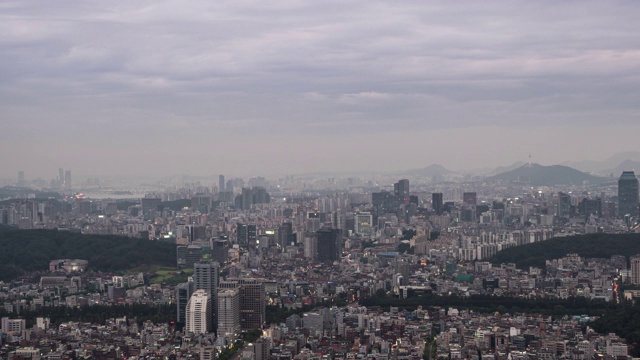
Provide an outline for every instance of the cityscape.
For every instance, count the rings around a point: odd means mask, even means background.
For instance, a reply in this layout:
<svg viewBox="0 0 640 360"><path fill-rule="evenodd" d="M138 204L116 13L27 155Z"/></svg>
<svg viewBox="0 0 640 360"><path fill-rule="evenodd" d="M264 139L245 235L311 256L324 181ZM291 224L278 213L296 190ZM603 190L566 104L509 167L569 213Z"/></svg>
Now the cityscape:
<svg viewBox="0 0 640 360"><path fill-rule="evenodd" d="M137 360L630 360L640 358L640 76L640 6L635 2L498 2L264 1L43 2L9 0L0 4L0 339L0 360Z"/></svg>
<svg viewBox="0 0 640 360"><path fill-rule="evenodd" d="M0 287L4 355L13 358L128 358L132 357L211 358L239 357L246 359L386 358L395 359L496 357L501 358L614 358L631 356L638 349L616 333L597 333L597 318L640 297L640 249L629 246L640 238L638 179L634 171L623 171L618 178L592 176L573 184L532 186L533 180L552 167L528 164L501 174L460 182L436 176L420 181L418 176L381 185L380 179L287 177L273 181L260 176L246 179L221 175L206 182L190 181L136 197L137 190L103 188L104 199L85 196L101 186L96 178L75 185L71 171L62 169L50 181L30 180L20 171L14 185L4 186L5 197L0 206L3 237L31 248L28 238L16 238L16 231L57 242L74 234L81 241L99 241L104 236L115 236L118 241L163 245L164 256L139 264L132 260L111 271L93 260L101 255L84 250L89 258L53 259L32 268L25 266L11 278L4 274ZM546 258L534 266L527 262L526 254L501 263L500 254L542 243ZM574 249L553 258L552 241L574 243ZM594 238L614 253L596 248L594 253L579 255ZM155 309L155 317L145 317L126 311L133 306ZM86 309L73 316L59 312L61 308ZM564 166L565 179L579 172ZM512 171L529 173L511 180ZM615 249L614 240L627 241Z"/></svg>

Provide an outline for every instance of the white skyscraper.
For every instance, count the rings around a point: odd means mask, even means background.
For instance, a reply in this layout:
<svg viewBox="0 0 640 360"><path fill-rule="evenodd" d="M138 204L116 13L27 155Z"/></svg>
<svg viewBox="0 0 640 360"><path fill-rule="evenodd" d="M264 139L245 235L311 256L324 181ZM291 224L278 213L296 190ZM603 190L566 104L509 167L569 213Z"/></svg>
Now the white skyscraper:
<svg viewBox="0 0 640 360"><path fill-rule="evenodd" d="M240 332L240 298L238 289L223 289L218 292L218 326L217 333L218 337L229 337Z"/></svg>
<svg viewBox="0 0 640 360"><path fill-rule="evenodd" d="M205 334L211 331L210 325L212 316L211 311L211 296L204 290L200 289L193 293L187 305L186 314L186 333L190 332L196 334Z"/></svg>
<svg viewBox="0 0 640 360"><path fill-rule="evenodd" d="M211 321L209 327L213 332L217 324L216 314L217 316L217 302L216 298L219 279L219 265L216 261L211 263L194 263L194 273L193 277L194 281L194 289L199 290L203 290L208 293L211 298L209 310L211 317Z"/></svg>

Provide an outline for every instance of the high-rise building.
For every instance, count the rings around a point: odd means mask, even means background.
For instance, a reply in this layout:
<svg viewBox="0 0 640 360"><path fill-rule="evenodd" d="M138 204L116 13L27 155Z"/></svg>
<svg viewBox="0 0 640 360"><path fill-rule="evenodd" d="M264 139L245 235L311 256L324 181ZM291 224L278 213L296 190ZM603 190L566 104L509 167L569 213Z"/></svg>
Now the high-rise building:
<svg viewBox="0 0 640 360"><path fill-rule="evenodd" d="M309 232L305 232L304 239L304 254L305 258L311 259L315 259L317 256L317 236L315 233Z"/></svg>
<svg viewBox="0 0 640 360"><path fill-rule="evenodd" d="M630 257L631 271L631 283L634 285L640 285L640 254L635 255Z"/></svg>
<svg viewBox="0 0 640 360"><path fill-rule="evenodd" d="M559 191L558 196L558 205L557 216L560 217L565 218L570 217L571 213L571 196L568 194Z"/></svg>
<svg viewBox="0 0 640 360"><path fill-rule="evenodd" d="M220 281L220 290L225 289L236 289L239 291L240 305L240 326L241 330L246 330L259 329L263 326L266 319L266 313L265 286L263 281L259 279L247 278L228 278L228 281ZM220 329L218 334L221 334Z"/></svg>
<svg viewBox="0 0 640 360"><path fill-rule="evenodd" d="M260 204L269 203L270 199L269 195L264 187L254 187L253 189L252 187L253 198L252 203L255 204Z"/></svg>
<svg viewBox="0 0 640 360"><path fill-rule="evenodd" d="M257 237L257 229L255 224L247 224L237 223L237 240L238 244L242 245L255 244Z"/></svg>
<svg viewBox="0 0 640 360"><path fill-rule="evenodd" d="M339 229L323 228L316 232L317 240L317 260L323 262L332 262L340 259L342 251L342 243Z"/></svg>
<svg viewBox="0 0 640 360"><path fill-rule="evenodd" d="M217 336L232 337L240 331L240 295L238 289L222 289L217 292L218 302L218 308L217 315L218 321L217 332Z"/></svg>
<svg viewBox="0 0 640 360"><path fill-rule="evenodd" d="M194 292L190 298L186 310L186 333L203 334L210 333L212 329L211 327L212 315L211 310L212 296L203 289L199 289Z"/></svg>
<svg viewBox="0 0 640 360"><path fill-rule="evenodd" d="M186 315L187 305L190 298L193 293L193 282L188 282L186 283L182 283L176 286L176 298L177 318L177 322L182 324L186 324Z"/></svg>
<svg viewBox="0 0 640 360"><path fill-rule="evenodd" d="M437 215L441 215L443 211L443 204L444 206L443 199L443 194L441 193L432 193L432 208Z"/></svg>
<svg viewBox="0 0 640 360"><path fill-rule="evenodd" d="M250 210L252 205L253 205L253 190L250 188L242 188L242 201L241 206L242 210Z"/></svg>
<svg viewBox="0 0 640 360"><path fill-rule="evenodd" d="M354 231L355 233L364 237L371 237L373 232L372 229L373 223L373 219L371 214L367 212L359 213L354 215Z"/></svg>
<svg viewBox="0 0 640 360"><path fill-rule="evenodd" d="M214 329L217 324L217 319L215 319L217 312L217 303L216 298L219 280L219 264L216 262L206 262L204 263L198 263L194 264L194 273L193 277L194 281L194 288L197 290L203 290L210 294L211 301L210 302L210 312L211 316L210 329Z"/></svg>
<svg viewBox="0 0 640 360"><path fill-rule="evenodd" d="M216 262L220 264L224 264L228 261L229 257L229 252L228 241L224 239L219 239L211 241L211 259Z"/></svg>
<svg viewBox="0 0 640 360"><path fill-rule="evenodd" d="M263 282L253 279L238 279L240 295L240 326L242 330L260 329L266 320L266 313L265 286Z"/></svg>
<svg viewBox="0 0 640 360"><path fill-rule="evenodd" d="M475 192L464 192L463 195L463 202L466 204L475 206L476 204L477 206L477 193Z"/></svg>
<svg viewBox="0 0 640 360"><path fill-rule="evenodd" d="M398 181L399 182L394 184L394 192L396 196L405 197L409 197L410 193L409 184L409 180L407 179L403 179Z"/></svg>
<svg viewBox="0 0 640 360"><path fill-rule="evenodd" d="M65 182L64 180L65 187L66 189L70 189L72 188L71 175L71 170L66 170L65 173Z"/></svg>
<svg viewBox="0 0 640 360"><path fill-rule="evenodd" d="M221 194L225 192L225 179L224 175L219 175L219 194Z"/></svg>
<svg viewBox="0 0 640 360"><path fill-rule="evenodd" d="M241 245L247 245L248 243L248 231L247 227L249 227L245 224L239 223L237 223L237 232L236 230L237 238L237 243Z"/></svg>
<svg viewBox="0 0 640 360"><path fill-rule="evenodd" d="M254 224L249 224L251 225L247 225L247 239L249 244L255 244L257 240L257 226Z"/></svg>
<svg viewBox="0 0 640 360"><path fill-rule="evenodd" d="M278 243L283 250L289 245L291 244L291 239L293 234L293 230L292 223L290 222L284 222L283 224L278 227L278 231L277 233L278 239Z"/></svg>
<svg viewBox="0 0 640 360"><path fill-rule="evenodd" d="M372 205L377 208L379 208L378 207L383 209L387 207L388 200L391 196L391 193L387 191L382 191L380 192L376 192L372 193Z"/></svg>
<svg viewBox="0 0 640 360"><path fill-rule="evenodd" d="M627 214L633 217L638 216L639 212L639 183L634 171L624 171L621 175L618 181L618 214L621 219Z"/></svg>

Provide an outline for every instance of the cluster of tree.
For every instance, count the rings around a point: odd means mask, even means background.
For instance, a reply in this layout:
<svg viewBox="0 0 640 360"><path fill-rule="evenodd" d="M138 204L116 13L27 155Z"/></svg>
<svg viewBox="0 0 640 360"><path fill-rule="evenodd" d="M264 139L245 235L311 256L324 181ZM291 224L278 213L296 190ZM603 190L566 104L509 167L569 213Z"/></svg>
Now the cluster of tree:
<svg viewBox="0 0 640 360"><path fill-rule="evenodd" d="M266 309L266 324L276 324L284 322L290 316L296 314L300 315L306 312L312 311L315 307L310 305L305 305L299 308L295 308L289 309L281 307L274 305L267 305L265 311Z"/></svg>
<svg viewBox="0 0 640 360"><path fill-rule="evenodd" d="M48 270L49 260L58 259L83 259L89 261L89 268L98 271L105 271L114 272L127 270L144 264L148 265L175 266L175 245L166 243L115 236L84 235L65 231L43 230L18 230L14 228L0 227L0 280L8 281L25 272Z"/></svg>
<svg viewBox="0 0 640 360"><path fill-rule="evenodd" d="M402 230L402 236L401 240L411 240L416 234L417 233L416 230L412 229Z"/></svg>
<svg viewBox="0 0 640 360"><path fill-rule="evenodd" d="M366 306L397 307L413 310L419 306L428 307L438 306L472 310L480 312L521 313L539 313L557 316L572 315L603 315L606 311L617 308L615 304L599 300L592 300L581 297L571 297L567 299L545 298L519 298L503 296L481 295L474 295L467 297L461 297L454 294L446 296L431 294L407 298L399 298L387 295L382 292L377 292L374 296L360 300L360 305Z"/></svg>
<svg viewBox="0 0 640 360"><path fill-rule="evenodd" d="M435 339L433 338L429 338L425 340L425 346L423 354L423 360L431 360L436 359L437 349L437 343Z"/></svg>
<svg viewBox="0 0 640 360"><path fill-rule="evenodd" d="M60 193L52 191L41 191L28 188L19 187L11 186L5 186L0 188L0 198L9 198L14 199L24 197L28 195L35 194L35 199L59 199L62 197Z"/></svg>
<svg viewBox="0 0 640 360"><path fill-rule="evenodd" d="M112 318L121 318L126 316L129 321L137 321L139 325L146 321L151 321L155 323L166 323L177 320L176 307L173 305L162 305L158 306L154 305L136 304L126 305L100 305L73 307L62 306L52 307L44 307L34 311L23 311L17 316L26 320L27 327L32 327L35 323L37 317L49 317L52 325L58 325L62 323L71 321L82 322L89 322L104 325L106 320ZM4 309L0 308L0 317L17 315L7 313Z"/></svg>
<svg viewBox="0 0 640 360"><path fill-rule="evenodd" d="M623 255L628 257L640 253L640 234L587 234L560 238L556 238L541 242L508 248L497 253L490 261L495 264L508 263L514 263L520 268L527 268L532 266L544 268L546 260L558 259L565 256L570 253L575 253L586 258L608 258L614 255Z"/></svg>
<svg viewBox="0 0 640 360"><path fill-rule="evenodd" d="M120 200L116 202L117 208L117 210L122 211L127 211L130 206L133 206L139 204L139 202L138 201L124 200Z"/></svg>
<svg viewBox="0 0 640 360"><path fill-rule="evenodd" d="M415 249L410 244L401 242L398 246L398 252L401 253L413 254L415 253Z"/></svg>
<svg viewBox="0 0 640 360"><path fill-rule="evenodd" d="M158 211L162 211L163 209L168 208L174 211L181 211L183 208L192 206L192 202L191 199L178 199L178 200L162 202L157 208Z"/></svg>
<svg viewBox="0 0 640 360"><path fill-rule="evenodd" d="M252 343L256 341L261 338L262 334L262 330L260 329L254 329L252 330L248 330L242 334L242 339L243 341L248 343Z"/></svg>
<svg viewBox="0 0 640 360"><path fill-rule="evenodd" d="M303 305L302 307L289 309L273 305L266 306L266 324L276 324L285 322L286 318L295 314L300 315L306 312L310 312L317 308L339 306L346 306L348 302L345 293L340 294L340 295L328 300L316 303L315 305Z"/></svg>
<svg viewBox="0 0 640 360"><path fill-rule="evenodd" d="M624 305L608 311L602 316L589 324L596 331L603 334L614 333L626 339L627 343L632 345L631 350L631 354L635 357L640 356L640 348L637 347L640 342L640 305L624 304Z"/></svg>

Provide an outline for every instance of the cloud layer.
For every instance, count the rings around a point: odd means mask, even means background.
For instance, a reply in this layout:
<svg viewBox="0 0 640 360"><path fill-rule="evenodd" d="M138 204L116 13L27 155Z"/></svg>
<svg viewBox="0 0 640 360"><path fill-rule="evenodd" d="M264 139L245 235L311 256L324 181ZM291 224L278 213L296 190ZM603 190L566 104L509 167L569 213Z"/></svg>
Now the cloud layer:
<svg viewBox="0 0 640 360"><path fill-rule="evenodd" d="M13 176L18 169L43 176L61 165L89 174L155 172L160 162L163 171L200 174L231 173L278 174L315 171L411 168L437 162L460 168L497 165L518 160L530 151L546 162L592 157L605 158L612 152L637 148L620 140L634 141L633 131L640 130L640 6L633 2L460 2L284 1L270 2L241 1L55 2L19 1L0 3L0 138L5 176ZM585 137L598 136L603 148L585 147ZM564 142L552 143L546 134L560 134ZM475 149L494 143L484 154Z"/></svg>

